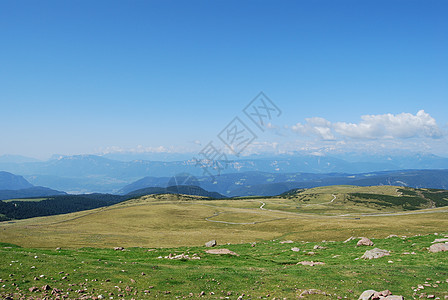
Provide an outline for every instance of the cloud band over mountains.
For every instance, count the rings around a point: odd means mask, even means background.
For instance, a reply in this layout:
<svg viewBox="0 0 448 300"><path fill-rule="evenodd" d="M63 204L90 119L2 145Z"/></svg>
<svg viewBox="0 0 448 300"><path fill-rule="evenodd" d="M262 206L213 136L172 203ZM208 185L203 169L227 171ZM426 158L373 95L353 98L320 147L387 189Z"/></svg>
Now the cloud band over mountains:
<svg viewBox="0 0 448 300"><path fill-rule="evenodd" d="M360 123L332 122L320 117L307 118L305 123L298 123L290 128L295 132L303 135L316 136L323 140L335 140L339 138L363 139L367 140L384 139L403 139L419 137L431 138L435 139L443 136L442 131L437 124L436 120L423 110L420 110L414 115L410 113L371 115L362 115Z"/></svg>

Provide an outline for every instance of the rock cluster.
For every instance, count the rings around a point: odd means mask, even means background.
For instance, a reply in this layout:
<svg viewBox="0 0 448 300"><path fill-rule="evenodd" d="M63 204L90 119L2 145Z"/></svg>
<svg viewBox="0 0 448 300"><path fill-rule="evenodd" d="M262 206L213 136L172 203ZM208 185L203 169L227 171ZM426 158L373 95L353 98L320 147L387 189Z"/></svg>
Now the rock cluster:
<svg viewBox="0 0 448 300"><path fill-rule="evenodd" d="M169 259L184 260L197 260L201 259L197 254L193 254L192 256L187 255L189 254L184 254L174 255L170 253L168 256L162 257L158 257L161 258Z"/></svg>
<svg viewBox="0 0 448 300"><path fill-rule="evenodd" d="M285 241L281 241L280 244L286 244L295 243L291 240L287 240Z"/></svg>
<svg viewBox="0 0 448 300"><path fill-rule="evenodd" d="M327 296L327 293L323 291L316 289L309 289L302 291L298 297L299 298L305 298L305 296L310 295L322 295Z"/></svg>

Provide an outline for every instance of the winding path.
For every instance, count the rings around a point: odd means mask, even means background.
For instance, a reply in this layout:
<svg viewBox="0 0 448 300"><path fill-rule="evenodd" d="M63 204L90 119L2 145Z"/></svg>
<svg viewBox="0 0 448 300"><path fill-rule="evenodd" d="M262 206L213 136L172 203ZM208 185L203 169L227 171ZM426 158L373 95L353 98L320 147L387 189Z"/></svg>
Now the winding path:
<svg viewBox="0 0 448 300"><path fill-rule="evenodd" d="M336 195L332 194L333 198L334 197L329 203L333 203L333 201L337 198Z"/></svg>

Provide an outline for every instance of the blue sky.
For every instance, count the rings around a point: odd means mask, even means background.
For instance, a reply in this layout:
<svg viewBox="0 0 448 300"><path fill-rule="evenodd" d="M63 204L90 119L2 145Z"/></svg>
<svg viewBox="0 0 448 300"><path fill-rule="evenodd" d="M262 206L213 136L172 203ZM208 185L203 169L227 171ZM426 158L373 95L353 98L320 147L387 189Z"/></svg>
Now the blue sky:
<svg viewBox="0 0 448 300"><path fill-rule="evenodd" d="M249 1L1 1L0 6L0 58L0 154L17 154L45 158L55 153L64 154L99 153L106 151L197 151L220 132L260 91L264 91L282 110L282 115L273 121L272 128L261 135L251 151L277 150L282 151L336 149L342 151L378 148L431 152L448 156L446 132L448 121L448 1Z"/></svg>

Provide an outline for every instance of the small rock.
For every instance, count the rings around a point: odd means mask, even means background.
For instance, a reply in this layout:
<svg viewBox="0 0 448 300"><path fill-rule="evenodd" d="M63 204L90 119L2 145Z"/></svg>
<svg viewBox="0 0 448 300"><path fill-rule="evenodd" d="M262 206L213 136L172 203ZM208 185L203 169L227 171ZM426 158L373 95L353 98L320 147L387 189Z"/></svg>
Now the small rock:
<svg viewBox="0 0 448 300"><path fill-rule="evenodd" d="M123 247L114 247L114 250L117 251L123 251L126 249Z"/></svg>
<svg viewBox="0 0 448 300"><path fill-rule="evenodd" d="M357 238L353 237L352 235L351 237L347 239L342 243L346 243Z"/></svg>
<svg viewBox="0 0 448 300"><path fill-rule="evenodd" d="M386 239L396 237L398 237L398 235L392 234L388 236L387 235Z"/></svg>
<svg viewBox="0 0 448 300"><path fill-rule="evenodd" d="M239 256L238 254L228 249L223 248L221 249L214 249L206 250L205 252L209 254L228 254L232 255Z"/></svg>
<svg viewBox="0 0 448 300"><path fill-rule="evenodd" d="M368 300L372 298L372 296L377 292L374 290L365 290L360 296L358 299L359 300Z"/></svg>
<svg viewBox="0 0 448 300"><path fill-rule="evenodd" d="M63 291L56 288L53 288L51 293L52 295L56 295L62 292Z"/></svg>
<svg viewBox="0 0 448 300"><path fill-rule="evenodd" d="M374 244L371 240L365 237L363 237L357 242L357 246L373 246Z"/></svg>
<svg viewBox="0 0 448 300"><path fill-rule="evenodd" d="M213 247L217 245L217 244L216 240L212 240L205 243L206 248L207 247Z"/></svg>
<svg viewBox="0 0 448 300"><path fill-rule="evenodd" d="M286 244L295 243L291 240L287 240L285 241L281 241L280 244Z"/></svg>
<svg viewBox="0 0 448 300"><path fill-rule="evenodd" d="M44 285L42 288L42 290L47 291L51 290L51 287L48 285Z"/></svg>
<svg viewBox="0 0 448 300"><path fill-rule="evenodd" d="M322 262L319 262L307 261L304 261L297 263L298 264L310 266L320 265L324 265L326 263Z"/></svg>
<svg viewBox="0 0 448 300"><path fill-rule="evenodd" d="M326 249L328 248L323 246L317 245L316 244L313 248L314 250L319 249Z"/></svg>
<svg viewBox="0 0 448 300"><path fill-rule="evenodd" d="M302 291L298 297L299 298L305 298L306 295L318 295L320 294L325 295L326 293L320 290L316 289L309 289Z"/></svg>
<svg viewBox="0 0 448 300"><path fill-rule="evenodd" d="M30 292L36 292L40 290L36 287L32 287L30 288L29 289Z"/></svg>
<svg viewBox="0 0 448 300"><path fill-rule="evenodd" d="M295 252L300 252L300 248L296 247L291 248L291 250Z"/></svg>

